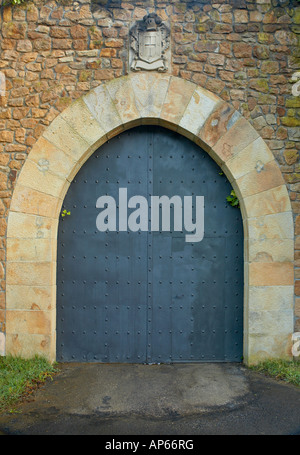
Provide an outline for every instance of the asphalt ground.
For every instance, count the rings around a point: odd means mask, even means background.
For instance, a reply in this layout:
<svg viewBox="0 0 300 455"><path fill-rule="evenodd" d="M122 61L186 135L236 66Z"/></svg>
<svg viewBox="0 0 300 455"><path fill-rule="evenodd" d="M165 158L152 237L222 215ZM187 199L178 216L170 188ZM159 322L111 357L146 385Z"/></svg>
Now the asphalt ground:
<svg viewBox="0 0 300 455"><path fill-rule="evenodd" d="M139 451L144 450L149 451L147 444L157 441L159 436L174 442L174 450L178 440L187 441L202 435L300 435L300 388L268 377L248 369L242 364L215 363L156 365L61 363L59 367L60 372L34 393L30 400L21 402L12 413L8 412L0 414L0 435L103 435L102 444L115 444L111 449L135 452L134 446L116 447L117 441L140 441ZM145 444L141 444L141 436L146 437Z"/></svg>

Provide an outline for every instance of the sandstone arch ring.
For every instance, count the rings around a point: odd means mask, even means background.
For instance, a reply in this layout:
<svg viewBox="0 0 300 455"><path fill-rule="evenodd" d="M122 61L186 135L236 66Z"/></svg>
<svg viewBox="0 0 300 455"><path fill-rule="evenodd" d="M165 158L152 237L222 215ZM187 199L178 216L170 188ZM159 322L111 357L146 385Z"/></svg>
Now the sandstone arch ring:
<svg viewBox="0 0 300 455"><path fill-rule="evenodd" d="M96 149L112 137L129 128L143 124L157 124L176 131L198 144L218 163L229 179L240 201L244 227L245 274L244 293L244 362L250 365L265 357L291 357L291 336L293 332L294 279L293 222L289 196L281 173L272 153L258 133L232 106L213 94L191 82L167 74L137 73L105 82L73 103L56 118L34 145L20 173L13 195L8 221L7 239L6 316L6 353L28 356L35 354L46 355L51 361L56 359L56 267L57 227L62 203L71 181L82 165Z"/></svg>

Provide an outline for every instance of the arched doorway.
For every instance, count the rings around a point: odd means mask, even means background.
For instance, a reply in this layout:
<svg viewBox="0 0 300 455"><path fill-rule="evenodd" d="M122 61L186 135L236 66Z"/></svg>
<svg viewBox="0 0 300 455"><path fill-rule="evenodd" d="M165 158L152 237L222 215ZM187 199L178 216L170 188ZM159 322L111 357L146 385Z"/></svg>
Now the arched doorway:
<svg viewBox="0 0 300 455"><path fill-rule="evenodd" d="M271 152L252 126L227 103L193 83L168 75L140 73L113 80L101 85L74 103L55 119L34 146L21 171L14 191L8 221L7 240L6 305L6 352L28 356L37 353L45 355L52 360L56 358L56 277L57 227L63 201L71 181L88 158L103 144L123 131L142 124L159 125L182 134L204 149L223 170L233 187L240 201L244 227L244 342L243 353L244 361L249 364L268 357L289 357L291 353L291 335L293 331L293 290L294 284L293 261L293 219L287 190L279 168Z"/></svg>
<svg viewBox="0 0 300 455"><path fill-rule="evenodd" d="M62 206L72 214L60 220L58 237L57 280L57 359L63 361L81 361L149 363L204 361L241 361L243 353L243 227L240 211L225 202L232 187L225 177L220 176L220 169L204 150L179 134L157 126L142 126L127 131L117 136L97 150L82 167L71 184Z"/></svg>

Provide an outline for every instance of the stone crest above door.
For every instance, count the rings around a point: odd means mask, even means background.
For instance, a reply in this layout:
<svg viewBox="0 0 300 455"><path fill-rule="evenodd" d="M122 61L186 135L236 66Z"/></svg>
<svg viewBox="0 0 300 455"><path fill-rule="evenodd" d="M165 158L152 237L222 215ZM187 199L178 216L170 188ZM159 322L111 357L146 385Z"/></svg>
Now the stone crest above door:
<svg viewBox="0 0 300 455"><path fill-rule="evenodd" d="M137 71L143 70L165 72L168 70L169 66L168 50L170 49L170 31L167 26L157 14L151 13L144 17L142 21L138 21L130 30L130 70Z"/></svg>

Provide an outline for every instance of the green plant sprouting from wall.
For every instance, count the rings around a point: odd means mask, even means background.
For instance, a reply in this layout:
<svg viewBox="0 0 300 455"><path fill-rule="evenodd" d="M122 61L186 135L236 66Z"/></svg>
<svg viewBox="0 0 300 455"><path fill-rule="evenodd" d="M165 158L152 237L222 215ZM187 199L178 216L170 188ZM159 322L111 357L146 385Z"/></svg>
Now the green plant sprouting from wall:
<svg viewBox="0 0 300 455"><path fill-rule="evenodd" d="M62 211L61 216L64 217L68 215L71 215L71 212L66 210L66 209Z"/></svg>
<svg viewBox="0 0 300 455"><path fill-rule="evenodd" d="M229 196L226 197L227 202L232 206L235 207L240 208L239 200L234 190L232 190ZM219 172L219 175L224 175L224 173L223 172Z"/></svg>
<svg viewBox="0 0 300 455"><path fill-rule="evenodd" d="M229 203L231 206L239 208L240 206L239 204L239 200L236 195L234 190L232 190L229 196L226 197L226 199Z"/></svg>

